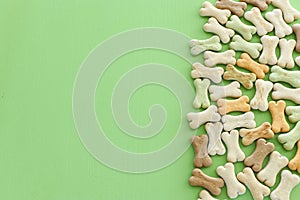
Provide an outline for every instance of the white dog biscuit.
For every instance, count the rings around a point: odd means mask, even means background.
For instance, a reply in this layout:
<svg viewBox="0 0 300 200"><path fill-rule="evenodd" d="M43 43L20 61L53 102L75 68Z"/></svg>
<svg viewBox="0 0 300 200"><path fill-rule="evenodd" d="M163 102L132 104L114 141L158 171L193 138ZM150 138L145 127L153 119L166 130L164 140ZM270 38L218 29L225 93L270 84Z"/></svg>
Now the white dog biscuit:
<svg viewBox="0 0 300 200"><path fill-rule="evenodd" d="M197 62L192 65L192 69L191 74L192 78L207 78L211 80L212 82L216 83L220 83L222 80L222 76L224 72L224 69L221 67L210 68L203 65L202 64Z"/></svg>
<svg viewBox="0 0 300 200"><path fill-rule="evenodd" d="M282 15L282 11L279 9L275 9L271 12L266 13L265 17L268 21L272 23L275 29L275 34L280 38L282 38L293 33L293 31L291 27L287 24L285 22Z"/></svg>
<svg viewBox="0 0 300 200"><path fill-rule="evenodd" d="M253 112L248 112L241 115L236 116L230 115L225 115L222 117L223 127L225 131L230 131L234 129L243 127L248 128L255 128L256 124L255 120L254 119L255 116L254 116Z"/></svg>
<svg viewBox="0 0 300 200"><path fill-rule="evenodd" d="M190 120L190 126L192 129L196 129L200 127L202 125L208 122L216 122L220 121L221 117L219 113L217 111L217 107L214 105L212 105L205 110L201 112L192 112L187 114L187 118L189 122Z"/></svg>
<svg viewBox="0 0 300 200"><path fill-rule="evenodd" d="M242 161L245 159L245 155L243 151L241 149L239 145L239 134L237 130L233 130L229 132L231 133L225 132L223 132L221 136L223 140L227 147L227 161L228 161L233 163L238 161Z"/></svg>
<svg viewBox="0 0 300 200"><path fill-rule="evenodd" d="M272 0L272 5L273 5L278 8L282 11L284 16L284 20L288 23L290 23L300 18L300 12L294 8L293 9L292 5L291 5L289 0Z"/></svg>
<svg viewBox="0 0 300 200"><path fill-rule="evenodd" d="M209 32L218 35L223 43L228 43L233 35L234 37L235 32L231 29L226 28L219 24L217 20L215 18L211 17L210 19L209 17L208 23L206 23L203 27L203 29L207 32Z"/></svg>
<svg viewBox="0 0 300 200"><path fill-rule="evenodd" d="M265 81L261 79L257 79L255 83L256 88L256 92L254 97L253 98L250 103L251 108L254 109L258 109L261 111L267 111L268 109L268 96L271 91L273 87L273 83L269 81Z"/></svg>
<svg viewBox="0 0 300 200"><path fill-rule="evenodd" d="M221 122L218 122L214 123L207 123L205 126L205 128L209 138L208 149L208 153L211 155L221 155L225 154L226 150L221 140L221 135L223 128L223 126Z"/></svg>
<svg viewBox="0 0 300 200"><path fill-rule="evenodd" d="M218 200L216 199L215 198L211 196L209 192L205 190L203 190L199 193L199 197L198 200Z"/></svg>
<svg viewBox="0 0 300 200"><path fill-rule="evenodd" d="M199 12L201 16L209 17L213 17L217 19L220 24L225 24L228 20L231 14L231 11L226 9L219 9L212 5L210 2L206 1L205 1L202 6L202 7Z"/></svg>
<svg viewBox="0 0 300 200"><path fill-rule="evenodd" d="M235 65L236 63L235 55L236 55L235 51L231 50L227 50L227 51L220 53L218 53L210 51L206 51L204 54L204 62L205 66L210 67L216 66L218 64L226 64L224 65L230 64Z"/></svg>
<svg viewBox="0 0 300 200"><path fill-rule="evenodd" d="M295 123L299 121L300 121L300 106L289 106L287 107L286 108L286 113L288 116L290 122Z"/></svg>
<svg viewBox="0 0 300 200"><path fill-rule="evenodd" d="M292 39L290 40L284 39L280 39L279 43L281 54L277 64L281 67L290 69L294 67L295 65L295 63L293 57L293 52L296 46L296 41Z"/></svg>
<svg viewBox="0 0 300 200"><path fill-rule="evenodd" d="M261 38L261 41L263 45L263 50L259 59L259 62L263 64L275 65L277 63L276 48L277 47L279 42L279 38L276 36L270 36L266 35Z"/></svg>
<svg viewBox="0 0 300 200"><path fill-rule="evenodd" d="M242 96L242 92L240 88L240 83L236 81L234 81L229 84L225 86L223 86L211 85L209 88L210 97L212 101L216 101L219 99L228 97L232 97L237 98Z"/></svg>

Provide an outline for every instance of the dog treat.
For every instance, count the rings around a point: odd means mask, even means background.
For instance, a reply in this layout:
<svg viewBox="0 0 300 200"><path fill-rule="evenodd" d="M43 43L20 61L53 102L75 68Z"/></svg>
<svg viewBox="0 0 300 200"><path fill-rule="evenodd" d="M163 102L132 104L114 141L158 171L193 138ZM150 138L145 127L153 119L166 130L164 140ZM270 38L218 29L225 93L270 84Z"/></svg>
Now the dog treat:
<svg viewBox="0 0 300 200"><path fill-rule="evenodd" d="M205 110L201 112L191 112L187 114L187 118L189 122L190 120L190 126L192 129L196 129L200 127L202 125L208 122L216 122L220 121L221 117L219 113L217 111L217 107L214 105L212 105Z"/></svg>
<svg viewBox="0 0 300 200"><path fill-rule="evenodd" d="M228 161L233 163L238 161L242 161L245 159L245 155L243 151L241 149L239 145L239 134L237 130L233 130L229 133L227 132L223 132L221 136L222 140L223 140L227 147L227 161Z"/></svg>
<svg viewBox="0 0 300 200"><path fill-rule="evenodd" d="M285 22L282 15L282 11L279 9L275 9L271 12L266 13L265 17L268 21L272 23L275 29L275 35L279 37L280 38L282 38L293 33L293 31L291 27L287 24Z"/></svg>
<svg viewBox="0 0 300 200"><path fill-rule="evenodd" d="M205 40L201 40L193 39L190 41L191 53L194 56L198 55L205 51L209 50L216 51L220 51L222 48L222 46L220 42L220 38L217 36L213 36L210 38Z"/></svg>
<svg viewBox="0 0 300 200"><path fill-rule="evenodd" d="M253 43L245 41L241 36L237 35L236 34L233 38L231 43L230 44L230 48L235 50L236 51L240 51L248 53L251 57L255 59L258 58L263 47L260 43Z"/></svg>
<svg viewBox="0 0 300 200"><path fill-rule="evenodd" d="M210 67L216 66L218 64L230 64L235 65L236 63L235 55L236 55L235 51L231 50L227 50L227 51L221 53L217 53L210 51L206 51L204 54L204 62L205 66Z"/></svg>
<svg viewBox="0 0 300 200"><path fill-rule="evenodd" d="M274 101L269 102L269 108L272 118L272 130L274 133L287 132L290 130L290 127L285 118L285 114L284 113L286 105L286 104L283 100L279 100L277 103Z"/></svg>
<svg viewBox="0 0 300 200"><path fill-rule="evenodd" d="M216 7L220 9L227 9L229 10L234 14L240 17L243 16L245 9L247 8L247 4L243 2L238 2L231 0L220 0L216 2Z"/></svg>
<svg viewBox="0 0 300 200"><path fill-rule="evenodd" d="M253 73L248 73L242 72L238 70L232 65L227 65L226 68L226 70L223 76L224 79L227 80L235 80L239 82L247 89L251 89L253 87L253 83L256 79L256 75Z"/></svg>
<svg viewBox="0 0 300 200"><path fill-rule="evenodd" d="M202 190L199 194L200 199L199 197L198 200L218 200L216 199L215 198L211 196L209 192L205 190Z"/></svg>
<svg viewBox="0 0 300 200"><path fill-rule="evenodd" d="M280 59L279 57L277 65L283 68L287 68L290 69L294 67L295 65L295 63L293 57L293 53L294 49L296 46L296 41L292 39L290 40L284 39L280 39L279 43L281 54Z"/></svg>
<svg viewBox="0 0 300 200"><path fill-rule="evenodd" d="M281 10L284 16L284 21L285 19L286 23L291 23L296 20L299 19L300 19L300 12L294 8L292 6L289 1L290 0L272 0L272 5L273 5Z"/></svg>
<svg viewBox="0 0 300 200"><path fill-rule="evenodd" d="M235 198L239 195L245 194L246 190L245 186L238 181L235 174L234 165L231 163L227 163L223 166L219 166L216 171L219 176L223 179L227 187L227 195L231 198Z"/></svg>
<svg viewBox="0 0 300 200"><path fill-rule="evenodd" d="M236 116L230 115L225 115L222 117L223 127L225 131L230 131L234 129L243 127L248 128L255 128L256 124L256 123L254 120L254 116L253 112L248 112L241 115Z"/></svg>
<svg viewBox="0 0 300 200"><path fill-rule="evenodd" d="M211 80L212 82L216 83L220 83L222 80L222 76L224 72L224 69L221 67L210 68L203 65L202 64L197 62L192 65L192 69L191 74L192 78L207 78Z"/></svg>
<svg viewBox="0 0 300 200"><path fill-rule="evenodd" d="M280 134L278 137L278 141L283 144L283 147L287 150L292 150L297 141L300 140L300 122L297 122L296 126L289 132L284 134Z"/></svg>
<svg viewBox="0 0 300 200"><path fill-rule="evenodd" d="M267 141L263 139L259 139L256 144L256 147L254 151L249 157L245 158L244 163L246 166L251 167L253 171L258 172L261 170L264 159L273 151L275 147L274 146L272 143L266 142Z"/></svg>
<svg viewBox="0 0 300 200"><path fill-rule="evenodd" d="M251 4L256 7L258 7L261 11L265 11L267 10L269 5L271 1L272 0L240 0L243 2L247 2L245 3Z"/></svg>
<svg viewBox="0 0 300 200"><path fill-rule="evenodd" d="M300 179L298 175L293 174L289 171L287 170L283 170L281 174L281 180L277 188L270 194L271 200L289 200L290 198L290 194L293 189L300 181Z"/></svg>
<svg viewBox="0 0 300 200"><path fill-rule="evenodd" d="M265 81L261 79L257 79L255 83L256 88L256 92L254 97L253 98L250 103L251 108L254 109L258 109L261 111L267 111L268 109L268 96L271 91L273 87L273 83L269 81Z"/></svg>
<svg viewBox="0 0 300 200"><path fill-rule="evenodd" d="M256 33L256 27L244 24L237 15L232 15L230 19L231 20L227 22L226 25L227 28L230 28L242 35L242 36L245 40L250 41L252 39L252 35Z"/></svg>
<svg viewBox="0 0 300 200"><path fill-rule="evenodd" d="M286 113L288 116L290 122L295 123L299 121L300 121L300 106L289 106L287 107L286 108Z"/></svg>
<svg viewBox="0 0 300 200"><path fill-rule="evenodd" d="M244 16L246 20L247 19L249 21L256 27L257 33L259 36L263 36L272 31L274 27L271 23L264 19L259 9L255 7L254 6L251 10L246 12Z"/></svg>
<svg viewBox="0 0 300 200"><path fill-rule="evenodd" d="M271 68L271 72L272 72L269 77L269 81L270 80L273 82L284 82L288 83L292 86L298 88L300 87L300 71L291 71L285 70L278 66L274 66Z"/></svg>
<svg viewBox="0 0 300 200"><path fill-rule="evenodd" d="M243 145L247 146L251 144L256 140L260 138L270 139L274 137L274 134L272 130L271 129L271 124L268 122L264 122L262 125L256 128L252 129L244 129L244 128L239 131L240 136L242 137L242 141Z"/></svg>
<svg viewBox="0 0 300 200"><path fill-rule="evenodd" d="M207 175L200 170L202 169L195 168L192 172L192 176L190 177L189 182L191 186L197 186L202 187L208 190L211 194L215 195L219 195L221 193L221 189L224 185L224 181L220 178L214 178Z"/></svg>
<svg viewBox="0 0 300 200"><path fill-rule="evenodd" d="M218 111L221 115L225 115L226 114L235 111L248 112L252 109L251 108L249 104L249 97L247 96L243 96L239 98L234 100L219 99L217 102L218 107Z"/></svg>
<svg viewBox="0 0 300 200"><path fill-rule="evenodd" d="M263 45L263 50L259 59L259 62L263 64L275 65L277 63L276 48L277 47L279 42L279 38L276 36L272 36L266 35L262 37L261 36L261 41Z"/></svg>
<svg viewBox="0 0 300 200"><path fill-rule="evenodd" d="M231 29L226 28L219 24L219 23L215 18L211 17L210 19L209 17L208 23L206 23L203 27L204 31L212 33L218 35L223 43L228 43L233 35L234 37L235 32Z"/></svg>
<svg viewBox="0 0 300 200"><path fill-rule="evenodd" d="M300 52L300 24L294 24L292 27L293 31L295 34L297 39L296 46L295 50L298 52Z"/></svg>
<svg viewBox="0 0 300 200"><path fill-rule="evenodd" d="M268 163L265 168L260 171L257 175L258 180L259 180L264 183L268 186L271 187L275 185L277 175L283 167L287 166L287 165L289 161L286 157L281 155L279 152L275 151L271 153L269 162Z"/></svg>
<svg viewBox="0 0 300 200"><path fill-rule="evenodd" d="M252 195L254 200L263 200L264 196L268 196L270 193L270 189L266 186L260 183L256 178L251 168L247 167L245 168L244 168L242 172L238 173L237 178L240 182L244 183L249 189Z"/></svg>
<svg viewBox="0 0 300 200"><path fill-rule="evenodd" d="M216 101L219 99L228 97L232 97L237 98L242 96L242 92L240 89L240 83L236 81L233 82L232 81L229 85L223 86L211 85L209 88L210 97L212 101Z"/></svg>
<svg viewBox="0 0 300 200"><path fill-rule="evenodd" d="M293 159L289 162L288 167L292 170L297 170L298 173L300 173L300 141L298 141L297 144L297 152Z"/></svg>
<svg viewBox="0 0 300 200"><path fill-rule="evenodd" d="M300 104L300 88L295 89L289 88L286 87L279 83L275 83L273 88L272 97L274 100L278 100L283 99L294 101L295 103Z"/></svg>
<svg viewBox="0 0 300 200"><path fill-rule="evenodd" d="M300 66L300 56L298 56L298 58L297 56L295 60L297 65Z"/></svg>
<svg viewBox="0 0 300 200"><path fill-rule="evenodd" d="M194 85L196 89L196 96L193 103L194 108L206 108L210 106L210 102L208 96L208 88L210 85L210 81L207 79L202 79L204 80L199 79L195 79L194 81Z"/></svg>
<svg viewBox="0 0 300 200"><path fill-rule="evenodd" d="M228 20L231 14L231 11L224 9L219 9L212 5L210 2L206 1L205 1L202 6L202 7L199 12L201 16L209 17L213 17L217 19L220 24L225 24Z"/></svg>
<svg viewBox="0 0 300 200"><path fill-rule="evenodd" d="M226 150L221 140L221 135L223 128L223 126L221 122L218 122L214 123L207 123L205 127L206 130L209 138L208 149L209 156L210 155L221 155L225 154Z"/></svg>
<svg viewBox="0 0 300 200"><path fill-rule="evenodd" d="M262 79L266 76L264 75L269 72L269 67L266 65L258 63L251 59L251 58L247 53L243 53L237 61L237 65L242 68L246 69L255 74L257 78Z"/></svg>
<svg viewBox="0 0 300 200"><path fill-rule="evenodd" d="M192 144L194 151L194 166L198 168L207 167L212 165L212 161L208 153L208 136L204 134L203 134L199 136L194 136L192 139Z"/></svg>

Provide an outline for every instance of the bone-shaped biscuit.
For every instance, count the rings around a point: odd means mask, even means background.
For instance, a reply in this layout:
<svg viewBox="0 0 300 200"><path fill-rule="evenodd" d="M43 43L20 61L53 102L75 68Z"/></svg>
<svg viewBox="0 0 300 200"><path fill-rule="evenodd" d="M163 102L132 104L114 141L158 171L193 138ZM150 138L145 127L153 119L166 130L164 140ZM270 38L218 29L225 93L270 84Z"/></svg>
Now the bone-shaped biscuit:
<svg viewBox="0 0 300 200"><path fill-rule="evenodd" d="M226 70L223 76L224 79L227 80L235 80L239 82L247 89L251 89L253 87L253 83L256 79L256 75L253 73L248 73L242 72L237 69L232 65L227 65L226 68Z"/></svg>
<svg viewBox="0 0 300 200"><path fill-rule="evenodd" d="M225 154L226 150L221 140L221 135L223 128L223 126L221 122L218 122L214 123L207 123L205 126L205 128L209 138L208 149L209 156L210 155L221 155Z"/></svg>
<svg viewBox="0 0 300 200"><path fill-rule="evenodd" d="M244 12L247 7L247 4L243 2L238 2L231 0L220 0L215 3L217 4L215 4L217 8L222 9L227 9L229 10L234 14L240 17L243 16Z"/></svg>
<svg viewBox="0 0 300 200"><path fill-rule="evenodd" d="M197 168L195 168L192 172L192 176L190 177L189 182L191 186L199 186L204 188L214 195L218 195L221 193L221 189L224 185L224 181L220 178L214 178L207 175Z"/></svg>
<svg viewBox="0 0 300 200"><path fill-rule="evenodd" d="M242 92L240 89L240 83L236 81L235 81L225 86L223 86L211 85L209 88L210 97L212 101L216 101L219 99L227 97L232 97L237 98L242 96Z"/></svg>
<svg viewBox="0 0 300 200"><path fill-rule="evenodd" d="M251 144L256 140L260 138L270 139L274 137L274 134L272 130L271 129L271 124L268 122L264 122L262 125L256 128L250 129L244 129L244 128L239 131L239 133L242 138L242 143L246 146Z"/></svg>
<svg viewBox="0 0 300 200"><path fill-rule="evenodd" d="M294 24L292 27L294 34L295 32L296 37L297 41L296 39L297 43L296 41L296 46L295 50L298 52L300 52L300 24Z"/></svg>
<svg viewBox="0 0 300 200"><path fill-rule="evenodd" d="M239 195L245 194L246 190L245 186L238 181L235 174L234 165L231 163L227 163L223 166L219 166L216 171L219 176L223 179L227 187L227 195L231 198L235 198Z"/></svg>
<svg viewBox="0 0 300 200"><path fill-rule="evenodd" d="M280 39L279 43L281 54L277 64L278 65L283 68L287 68L290 69L294 67L295 65L295 63L293 57L293 52L296 46L296 41L292 39L290 40L284 39Z"/></svg>
<svg viewBox="0 0 300 200"><path fill-rule="evenodd" d="M196 96L193 103L194 108L206 108L210 106L210 102L208 96L208 88L210 85L210 81L207 79L202 80L200 79L195 79L194 81L194 85L196 89Z"/></svg>
<svg viewBox="0 0 300 200"><path fill-rule="evenodd" d="M255 128L256 124L256 123L254 120L254 116L253 112L248 112L241 115L236 116L230 115L225 115L222 117L223 127L225 131L230 131L234 129L243 127L248 128Z"/></svg>
<svg viewBox="0 0 300 200"><path fill-rule="evenodd" d="M237 15L232 15L230 19L231 20L226 23L226 27L232 29L242 35L242 36L245 40L250 41L252 39L252 35L256 33L256 27L244 24Z"/></svg>
<svg viewBox="0 0 300 200"><path fill-rule="evenodd" d="M218 35L223 43L228 43L233 35L234 37L235 32L231 29L226 28L219 24L217 20L215 18L211 17L210 19L209 17L208 23L206 23L203 27L204 31L212 33Z"/></svg>
<svg viewBox="0 0 300 200"><path fill-rule="evenodd" d="M250 103L251 108L254 109L258 109L261 111L267 111L268 109L268 96L271 91L273 87L273 83L269 81L265 81L261 79L257 79L255 83L256 88L256 92L254 97L253 98Z"/></svg>
<svg viewBox="0 0 300 200"><path fill-rule="evenodd" d="M297 65L300 66L300 56L298 56L298 58L297 56L295 60Z"/></svg>
<svg viewBox="0 0 300 200"><path fill-rule="evenodd" d="M280 38L282 38L293 33L293 31L291 27L287 24L285 22L282 15L282 11L279 9L275 9L271 12L266 13L265 17L268 21L272 23L275 29L275 35L279 37Z"/></svg>
<svg viewBox="0 0 300 200"><path fill-rule="evenodd" d="M295 103L300 104L300 88L295 89L293 88L288 88L279 83L275 83L273 88L272 97L274 100L278 100L283 99L294 101Z"/></svg>
<svg viewBox="0 0 300 200"><path fill-rule="evenodd" d="M271 68L271 72L272 72L269 77L269 81L270 80L273 82L284 82L288 83L292 86L298 88L300 88L300 72L298 71L291 71L285 70L278 66L274 66Z"/></svg>
<svg viewBox="0 0 300 200"><path fill-rule="evenodd" d="M277 175L281 169L288 165L289 160L286 157L281 155L279 152L275 151L271 153L269 162L268 163L265 168L260 171L257 175L258 180L259 180L264 183L268 186L271 187L275 185Z"/></svg>
<svg viewBox="0 0 300 200"><path fill-rule="evenodd" d="M237 35L236 34L233 38L231 43L230 44L230 48L235 50L236 51L240 51L248 53L251 57L255 59L258 58L263 47L260 43L253 43L245 41L241 36Z"/></svg>
<svg viewBox="0 0 300 200"><path fill-rule="evenodd" d="M291 5L289 0L272 0L272 5L273 5L278 8L282 11L284 16L284 20L288 23L290 23L300 18L300 12Z"/></svg>
<svg viewBox="0 0 300 200"><path fill-rule="evenodd" d="M210 51L206 51L204 54L204 62L205 66L210 67L216 66L218 64L230 64L235 65L236 63L235 55L236 55L235 51L231 50L227 50L227 51L219 53L214 52Z"/></svg>
<svg viewBox="0 0 300 200"><path fill-rule="evenodd" d="M205 190L202 190L199 194L200 199L199 197L198 200L218 200L216 199L215 198L211 196L209 192Z"/></svg>
<svg viewBox="0 0 300 200"><path fill-rule="evenodd" d="M255 62L247 53L243 53L237 61L237 65L240 67L248 70L255 74L257 78L262 79L266 76L264 75L269 72L269 67L266 65Z"/></svg>
<svg viewBox="0 0 300 200"><path fill-rule="evenodd" d="M273 24L269 23L268 21L264 19L259 9L255 7L254 6L251 10L246 12L244 16L245 18L246 19L252 23L256 28L257 30L257 34L260 36L266 35L268 33L272 31L274 27Z"/></svg>
<svg viewBox="0 0 300 200"><path fill-rule="evenodd" d="M290 194L293 189L300 181L300 179L298 175L293 174L288 170L283 170L281 174L281 180L278 186L270 195L271 199L274 200L289 200L290 198Z"/></svg>
<svg viewBox="0 0 300 200"><path fill-rule="evenodd" d="M245 3L251 4L256 7L257 7L262 11L266 11L268 8L269 3L270 5L271 0L240 0L243 2L247 2Z"/></svg>
<svg viewBox="0 0 300 200"><path fill-rule="evenodd" d="M300 173L300 141L298 141L297 144L297 149L298 147L296 154L293 159L289 162L288 167L292 170L297 170L298 173Z"/></svg>
<svg viewBox="0 0 300 200"><path fill-rule="evenodd" d="M201 112L192 112L187 114L187 118L189 122L190 120L190 126L192 129L196 129L198 128L205 123L210 122L215 122L220 121L221 117L220 115L217 111L217 107L214 105L212 105L205 110Z"/></svg>
<svg viewBox="0 0 300 200"><path fill-rule="evenodd" d="M219 9L212 5L210 2L206 1L205 1L202 6L202 7L199 12L201 16L209 17L213 17L217 19L220 24L225 24L228 20L231 14L231 11L224 9Z"/></svg>
<svg viewBox="0 0 300 200"><path fill-rule="evenodd" d="M257 172L261 170L264 159L271 153L274 149L275 148L273 144L269 142L265 142L267 141L263 139L259 139L256 143L256 147L253 153L244 160L244 164L249 167L251 167L253 171Z"/></svg>
<svg viewBox="0 0 300 200"><path fill-rule="evenodd" d="M222 48L222 46L220 42L220 38L217 36L212 36L211 38L203 40L192 39L190 42L191 52L191 54L195 56L200 54L205 51L209 50L216 51L220 51Z"/></svg>
<svg viewBox="0 0 300 200"><path fill-rule="evenodd" d="M299 121L300 121L300 106L289 106L287 107L286 108L286 113L288 116L290 122L295 123Z"/></svg>
<svg viewBox="0 0 300 200"><path fill-rule="evenodd" d="M277 63L276 48L277 47L279 42L279 38L276 36L272 36L266 35L261 38L261 41L263 45L263 50L259 59L259 62L265 64L274 65Z"/></svg>
<svg viewBox="0 0 300 200"><path fill-rule="evenodd" d="M234 100L219 99L217 102L218 108L218 112L222 115L224 115L231 112L238 111L244 112L248 112L252 109L251 108L249 104L249 97L247 96L243 96L239 98Z"/></svg>
<svg viewBox="0 0 300 200"><path fill-rule="evenodd" d="M245 155L243 151L241 149L239 145L239 134L237 130L233 130L229 132L231 133L225 132L223 132L221 136L223 140L227 147L227 161L228 161L233 163L238 161L242 161L245 159Z"/></svg>
<svg viewBox="0 0 300 200"><path fill-rule="evenodd" d="M272 118L272 129L274 133L287 132L290 130L290 127L285 118L285 114L284 113L286 105L286 104L283 100L279 100L277 103L274 101L269 102L269 108Z"/></svg>
<svg viewBox="0 0 300 200"><path fill-rule="evenodd" d="M194 166L198 168L211 166L212 162L212 161L208 153L208 136L204 134L203 134L199 136L194 136L192 139L192 144L194 151Z"/></svg>
<svg viewBox="0 0 300 200"><path fill-rule="evenodd" d="M270 193L270 189L266 186L260 183L256 178L253 171L249 167L245 167L242 172L238 173L237 178L240 182L244 183L249 189L253 197L253 199L258 200L263 200L264 196L268 196Z"/></svg>
<svg viewBox="0 0 300 200"><path fill-rule="evenodd" d="M222 76L224 72L224 69L221 67L210 68L205 66L198 62L193 64L191 74L192 78L207 78L211 80L212 82L216 83L220 83L222 80Z"/></svg>
<svg viewBox="0 0 300 200"><path fill-rule="evenodd" d="M283 146L287 151L292 150L297 141L300 140L300 122L297 122L296 126L289 132L284 134L280 134L278 137L278 141L283 144Z"/></svg>

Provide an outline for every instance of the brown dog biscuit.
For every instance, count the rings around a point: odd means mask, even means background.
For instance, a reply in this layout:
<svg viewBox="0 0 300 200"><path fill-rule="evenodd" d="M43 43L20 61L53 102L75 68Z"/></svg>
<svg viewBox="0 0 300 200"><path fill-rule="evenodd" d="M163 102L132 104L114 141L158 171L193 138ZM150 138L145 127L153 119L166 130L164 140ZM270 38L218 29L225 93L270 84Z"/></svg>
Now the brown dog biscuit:
<svg viewBox="0 0 300 200"><path fill-rule="evenodd" d="M204 188L210 191L210 193L214 195L218 195L221 193L221 189L224 185L224 183L223 179L219 178L214 178L207 175L203 173L200 169L196 168L192 171L192 176L190 177L189 182L191 186L199 186Z"/></svg>
<svg viewBox="0 0 300 200"><path fill-rule="evenodd" d="M251 4L256 7L257 7L262 11L266 11L268 8L268 6L271 2L271 0L241 0L241 2L245 2L249 4Z"/></svg>
<svg viewBox="0 0 300 200"><path fill-rule="evenodd" d="M288 132L290 129L290 127L285 118L285 111L286 103L282 100L281 100L276 103L277 102L273 101L269 102L269 109L272 116L272 129L274 133L284 132Z"/></svg>
<svg viewBox="0 0 300 200"><path fill-rule="evenodd" d="M244 164L249 167L250 167L256 172L260 171L262 168L262 164L267 155L269 155L274 149L275 148L273 144L268 142L265 142L267 141L263 139L259 139L256 144L256 148L252 154L244 160Z"/></svg>
<svg viewBox="0 0 300 200"><path fill-rule="evenodd" d="M194 136L192 139L192 145L194 149L194 166L200 168L204 166L205 167L207 167L211 165L212 163L212 161L208 153L208 136L203 134L199 136Z"/></svg>
<svg viewBox="0 0 300 200"><path fill-rule="evenodd" d="M244 15L244 12L247 7L247 4L243 2L238 2L231 0L220 0L216 2L216 7L220 9L227 9L231 11L232 13L240 17Z"/></svg>

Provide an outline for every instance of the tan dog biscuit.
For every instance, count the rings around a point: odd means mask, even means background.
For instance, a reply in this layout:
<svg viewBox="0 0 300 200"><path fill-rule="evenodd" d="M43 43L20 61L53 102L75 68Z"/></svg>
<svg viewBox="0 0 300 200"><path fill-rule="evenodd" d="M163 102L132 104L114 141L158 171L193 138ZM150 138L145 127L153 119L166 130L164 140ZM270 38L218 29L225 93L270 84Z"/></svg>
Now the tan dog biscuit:
<svg viewBox="0 0 300 200"><path fill-rule="evenodd" d="M223 128L223 126L221 122L217 122L215 123L207 123L205 126L209 139L208 147L208 151L209 155L217 155L215 154L221 155L225 154L226 150L221 140L221 135Z"/></svg>
<svg viewBox="0 0 300 200"><path fill-rule="evenodd" d="M217 102L218 108L218 112L222 115L224 115L231 112L236 111L247 112L251 110L251 108L249 104L249 97L247 96L243 96L239 98L234 100L219 99Z"/></svg>
<svg viewBox="0 0 300 200"><path fill-rule="evenodd" d="M269 162L268 163L265 168L260 171L257 175L257 177L260 181L264 183L268 186L271 187L275 185L277 175L281 169L288 165L289 160L286 157L281 155L279 152L275 151L271 153Z"/></svg>
<svg viewBox="0 0 300 200"><path fill-rule="evenodd" d="M209 67L213 67L219 64L226 64L224 65L230 64L235 65L236 63L235 55L236 55L235 51L231 50L227 50L227 51L220 53L218 53L210 51L206 51L204 54L204 62L205 66Z"/></svg>
<svg viewBox="0 0 300 200"><path fill-rule="evenodd" d="M288 166L291 170L295 171L296 169L299 174L300 172L300 141L298 141L297 144L297 149L298 147L296 154L293 159L289 162Z"/></svg>
<svg viewBox="0 0 300 200"><path fill-rule="evenodd" d="M243 2L238 2L230 0L220 0L216 2L216 7L220 9L227 9L229 10L234 14L240 17L244 15L244 12L247 7L247 4Z"/></svg>
<svg viewBox="0 0 300 200"><path fill-rule="evenodd" d="M216 18L217 19L219 23L224 24L227 22L229 17L230 17L231 13L231 11L224 9L219 9L212 5L210 2L206 1L205 1L202 6L202 7L199 12L201 16L212 17Z"/></svg>
<svg viewBox="0 0 300 200"><path fill-rule="evenodd" d="M254 174L251 168L247 167L245 168L244 168L242 172L238 173L237 177L239 181L245 184L249 189L252 195L254 200L263 200L266 195L267 197L270 193L270 189L266 186L262 184L256 179Z"/></svg>
<svg viewBox="0 0 300 200"><path fill-rule="evenodd" d="M270 139L274 137L274 134L272 130L271 129L271 124L268 122L264 122L262 125L256 128L252 129L241 129L239 132L239 133L242 138L242 143L246 146L251 144L256 140L260 138Z"/></svg>
<svg viewBox="0 0 300 200"><path fill-rule="evenodd" d="M239 82L247 89L251 89L253 87L253 83L256 79L256 75L253 73L248 73L242 72L238 70L232 65L228 65L227 64L225 73L223 74L223 78L226 80L235 80Z"/></svg>
<svg viewBox="0 0 300 200"><path fill-rule="evenodd" d="M199 136L194 136L192 139L192 145L194 149L194 166L198 168L211 166L212 162L212 161L209 155L208 154L208 136L203 134Z"/></svg>
<svg viewBox="0 0 300 200"><path fill-rule="evenodd" d="M219 99L227 97L233 97L237 98L242 96L242 92L240 89L240 83L236 81L234 81L229 84L224 86L211 85L209 88L210 97L212 101L216 101Z"/></svg>
<svg viewBox="0 0 300 200"><path fill-rule="evenodd" d="M252 109L258 109L263 112L268 110L268 96L271 91L273 88L273 83L269 81L265 81L261 79L257 79L255 83L256 88L256 92L254 97L253 98L250 103L250 105Z"/></svg>
<svg viewBox="0 0 300 200"><path fill-rule="evenodd" d="M296 42L296 46L295 50L298 52L300 52L300 24L294 24L292 27L293 31L295 34L297 39Z"/></svg>
<svg viewBox="0 0 300 200"><path fill-rule="evenodd" d="M242 68L246 69L255 74L257 78L262 79L264 78L266 73L269 72L269 67L266 65L255 62L247 53L243 53L237 61L237 65Z"/></svg>
<svg viewBox="0 0 300 200"><path fill-rule="evenodd" d="M261 139L259 139L256 144L256 148L252 154L244 160L244 164L247 166L252 168L254 170L252 171L258 172L261 170L264 159L273 151L274 151L275 146L271 143L265 141L267 140Z"/></svg>
<svg viewBox="0 0 300 200"><path fill-rule="evenodd" d="M211 194L215 195L219 195L221 193L221 189L224 185L224 181L220 178L214 178L207 175L203 173L200 169L196 168L192 171L192 176L190 177L189 182L191 186L199 186L204 188L208 190Z"/></svg>
<svg viewBox="0 0 300 200"><path fill-rule="evenodd" d="M223 132L221 138L222 136L222 139L226 145L227 147L227 161L231 162L233 163L238 161L242 161L245 159L245 155L243 151L241 149L239 145L239 134L237 130L233 130L229 133L227 132Z"/></svg>
<svg viewBox="0 0 300 200"><path fill-rule="evenodd" d="M243 2L247 2L245 3L251 4L256 7L258 7L261 11L265 11L267 10L269 5L271 1L272 0L240 0Z"/></svg>
<svg viewBox="0 0 300 200"><path fill-rule="evenodd" d="M290 130L290 127L285 118L285 114L284 113L286 105L287 104L283 101L281 100L276 103L277 102L273 101L269 102L269 109L272 116L272 129L274 133L287 132Z"/></svg>

